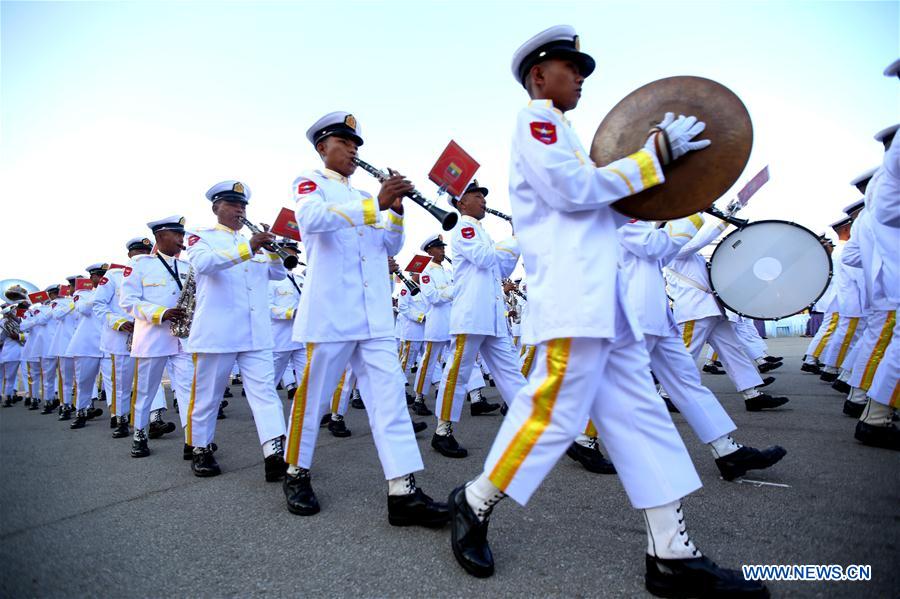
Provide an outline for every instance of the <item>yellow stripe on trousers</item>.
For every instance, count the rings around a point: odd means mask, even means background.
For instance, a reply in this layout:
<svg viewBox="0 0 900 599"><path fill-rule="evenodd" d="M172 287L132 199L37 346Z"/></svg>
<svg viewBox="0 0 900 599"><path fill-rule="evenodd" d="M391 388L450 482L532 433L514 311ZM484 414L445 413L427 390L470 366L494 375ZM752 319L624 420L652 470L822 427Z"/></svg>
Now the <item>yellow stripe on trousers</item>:
<svg viewBox="0 0 900 599"><path fill-rule="evenodd" d="M401 360L401 368L405 376L406 375L409 356L411 344L411 341L405 341L403 345L402 355Z"/></svg>
<svg viewBox="0 0 900 599"><path fill-rule="evenodd" d="M307 401L309 377L314 348L314 343L307 343L306 354L306 362L301 380L295 393L292 408L290 423L290 429L288 435L288 448L285 456L285 460L288 464L296 465L298 461L299 449L301 441L303 424Z"/></svg>
<svg viewBox="0 0 900 599"><path fill-rule="evenodd" d="M136 397L138 390L138 372L139 358L134 358L134 364L133 381L131 397L130 406L131 419L133 423L136 422L135 413L135 409Z"/></svg>
<svg viewBox="0 0 900 599"><path fill-rule="evenodd" d="M549 340L547 344L547 374L537 389L532 399L532 412L514 436L494 467L489 477L493 484L501 490L507 489L520 467L550 423L554 406L561 388L567 369L572 342L571 338Z"/></svg>
<svg viewBox="0 0 900 599"><path fill-rule="evenodd" d="M589 437L598 437L598 431L590 418L583 434Z"/></svg>
<svg viewBox="0 0 900 599"><path fill-rule="evenodd" d="M533 362L536 351L536 346L524 346L527 348L525 350L527 354L524 360L523 365L521 371L522 375L527 379L531 372L533 366Z"/></svg>
<svg viewBox="0 0 900 599"><path fill-rule="evenodd" d="M894 408L900 408L900 380L895 385L891 398L889 402L889 405Z"/></svg>
<svg viewBox="0 0 900 599"><path fill-rule="evenodd" d="M190 446L193 446L192 435L193 428L192 424L192 420L195 404L197 377L198 356L197 352L192 354L193 370L193 375L189 403L187 409L185 435L185 443Z"/></svg>
<svg viewBox="0 0 900 599"><path fill-rule="evenodd" d="M837 326L839 318L839 314L835 312L836 313L832 313L832 317L826 330L823 336L813 352L812 356L818 359L834 332Z"/></svg>
<svg viewBox="0 0 900 599"><path fill-rule="evenodd" d="M893 329L895 325L896 315L896 311L889 311L878 339L866 365L859 388L867 391L869 390L876 371L883 357L885 350L891 339Z"/></svg>
<svg viewBox="0 0 900 599"><path fill-rule="evenodd" d="M456 335L456 343L453 360L449 370L442 400L441 419L447 421L451 418L453 400L455 393L461 360L463 355L467 336L463 334Z"/></svg>
<svg viewBox="0 0 900 599"><path fill-rule="evenodd" d="M416 385L416 392L417 396L423 394L425 379L428 374L433 344L433 342L428 341L425 350L423 357L422 363L419 370Z"/></svg>
<svg viewBox="0 0 900 599"><path fill-rule="evenodd" d="M693 339L693 335L695 320L685 321L683 333L683 341L686 348L690 349L691 343Z"/></svg>
<svg viewBox="0 0 900 599"><path fill-rule="evenodd" d="M333 394L331 405L331 413L337 413L339 408L341 396L345 382L347 371L345 370Z"/></svg>
<svg viewBox="0 0 900 599"><path fill-rule="evenodd" d="M859 318L857 317L850 318L847 330L839 350L835 366L837 367L841 367L858 325Z"/></svg>
<svg viewBox="0 0 900 599"><path fill-rule="evenodd" d="M44 388L44 378L43 363L38 361L40 372L40 381L41 399L47 401L47 400Z"/></svg>
<svg viewBox="0 0 900 599"><path fill-rule="evenodd" d="M65 404L64 392L63 387L63 381L62 372L61 359L57 357L57 368L58 390L58 394L61 404Z"/></svg>
<svg viewBox="0 0 900 599"><path fill-rule="evenodd" d="M111 415L115 417L117 410L117 378L116 369L115 354L110 354L112 367L111 372L111 383L112 397L110 405Z"/></svg>

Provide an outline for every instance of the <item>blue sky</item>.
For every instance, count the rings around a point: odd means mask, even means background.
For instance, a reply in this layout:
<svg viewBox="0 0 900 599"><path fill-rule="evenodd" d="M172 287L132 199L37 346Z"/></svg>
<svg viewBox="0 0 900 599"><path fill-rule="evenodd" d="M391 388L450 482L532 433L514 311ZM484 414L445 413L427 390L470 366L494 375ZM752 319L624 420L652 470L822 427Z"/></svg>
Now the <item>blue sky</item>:
<svg viewBox="0 0 900 599"><path fill-rule="evenodd" d="M253 189L250 220L271 222L282 206L291 206L290 185L300 172L320 165L304 133L325 111L348 110L358 116L366 141L360 155L374 165L402 170L428 196L436 193L425 174L452 137L483 164L477 178L491 188L490 205L508 211L507 184L509 142L516 112L528 100L509 72L510 54L527 38L551 24L572 23L598 64L571 119L587 148L604 113L634 88L661 77L683 74L706 76L731 87L748 106L754 123L755 147L741 184L767 163L773 179L754 198L744 217L792 219L820 233L856 195L848 180L880 161L881 147L871 139L876 131L900 120L900 84L881 75L883 68L900 55L900 14L897 2L479 2L60 2L3 2L0 7L0 168L7 206L14 205L18 224L0 236L3 276L20 276L43 286L98 260L122 261L127 238L150 233L144 223L174 213L185 214L190 224L207 225L214 219L202 194L214 182L237 177ZM406 259L437 226L431 217L410 204ZM488 226L496 238L508 234L508 225L490 218ZM357 185L375 192L378 186L362 172L354 177Z"/></svg>

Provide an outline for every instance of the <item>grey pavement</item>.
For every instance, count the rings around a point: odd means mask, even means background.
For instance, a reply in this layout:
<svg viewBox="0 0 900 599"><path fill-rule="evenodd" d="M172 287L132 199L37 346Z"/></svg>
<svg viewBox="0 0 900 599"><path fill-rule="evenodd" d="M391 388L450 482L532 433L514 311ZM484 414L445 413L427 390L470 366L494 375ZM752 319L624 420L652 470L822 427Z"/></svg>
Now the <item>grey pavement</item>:
<svg viewBox="0 0 900 599"><path fill-rule="evenodd" d="M182 458L179 432L151 442L151 457L132 460L129 439L111 439L107 413L81 431L70 431L67 424L17 406L0 412L0 597L164 597L287 596L412 597L417 596L648 597L643 588L644 525L640 514L631 508L616 476L592 475L564 456L526 508L506 500L493 513L490 537L496 560L496 575L484 581L469 577L456 565L449 547L449 531L390 527L386 517L386 489L364 411L350 409L346 422L354 435L340 440L321 430L312 479L323 509L318 516L303 518L287 513L280 485L264 483L262 457L249 409L237 386L226 419L217 425L218 459L224 474L212 479L195 478ZM832 597L896 597L900 595L900 462L897 453L862 446L852 438L855 421L841 414L843 397L813 376L799 372L800 358L808 339L769 339L770 352L787 357L770 391L792 398L784 410L749 414L726 376L703 376L738 425L737 441L753 446L784 445L789 455L771 470L749 473L747 478L785 486L724 482L719 476L708 448L701 444L678 414L674 417L705 486L685 500L688 529L700 549L719 563L736 569L742 564L871 564L871 582L771 582L773 596ZM434 419L418 440L427 469L416 477L425 491L438 499L479 471L502 417L495 415L473 418L466 413L454 432L471 453L466 460L449 460L435 453L429 445Z"/></svg>

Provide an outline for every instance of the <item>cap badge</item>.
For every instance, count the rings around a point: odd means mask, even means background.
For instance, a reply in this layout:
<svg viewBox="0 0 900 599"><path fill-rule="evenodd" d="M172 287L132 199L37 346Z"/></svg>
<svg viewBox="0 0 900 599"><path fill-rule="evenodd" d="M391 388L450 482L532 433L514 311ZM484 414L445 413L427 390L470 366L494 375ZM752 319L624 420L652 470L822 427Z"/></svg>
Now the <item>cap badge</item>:
<svg viewBox="0 0 900 599"><path fill-rule="evenodd" d="M178 220L178 224L183 226L185 224L186 220L184 217L182 217Z"/></svg>
<svg viewBox="0 0 900 599"><path fill-rule="evenodd" d="M574 44L575 50L580 52L580 40L578 35L575 35L573 40Z"/></svg>
<svg viewBox="0 0 900 599"><path fill-rule="evenodd" d="M245 192L244 186L241 182L237 182L232 186L232 191L242 194L246 193Z"/></svg>
<svg viewBox="0 0 900 599"><path fill-rule="evenodd" d="M357 122L355 118L352 114L348 114L344 120L344 124L346 125L355 131L357 127Z"/></svg>

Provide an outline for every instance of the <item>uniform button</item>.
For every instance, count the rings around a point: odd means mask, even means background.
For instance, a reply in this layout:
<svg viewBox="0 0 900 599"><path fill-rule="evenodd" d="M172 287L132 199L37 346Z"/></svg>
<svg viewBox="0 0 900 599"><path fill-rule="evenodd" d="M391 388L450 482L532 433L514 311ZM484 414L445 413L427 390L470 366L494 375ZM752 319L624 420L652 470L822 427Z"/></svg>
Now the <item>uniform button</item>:
<svg viewBox="0 0 900 599"><path fill-rule="evenodd" d="M255 310L254 306L253 308L252 306L250 309L251 312Z"/></svg>
<svg viewBox="0 0 900 599"><path fill-rule="evenodd" d="M359 236L363 236L363 234L364 234L362 230L361 230L359 231L358 232Z"/></svg>
<svg viewBox="0 0 900 599"><path fill-rule="evenodd" d="M361 261L365 262L367 260L366 256L362 256Z"/></svg>
<svg viewBox="0 0 900 599"><path fill-rule="evenodd" d="M364 287L368 287L368 282L366 282L368 281L364 282Z"/></svg>

